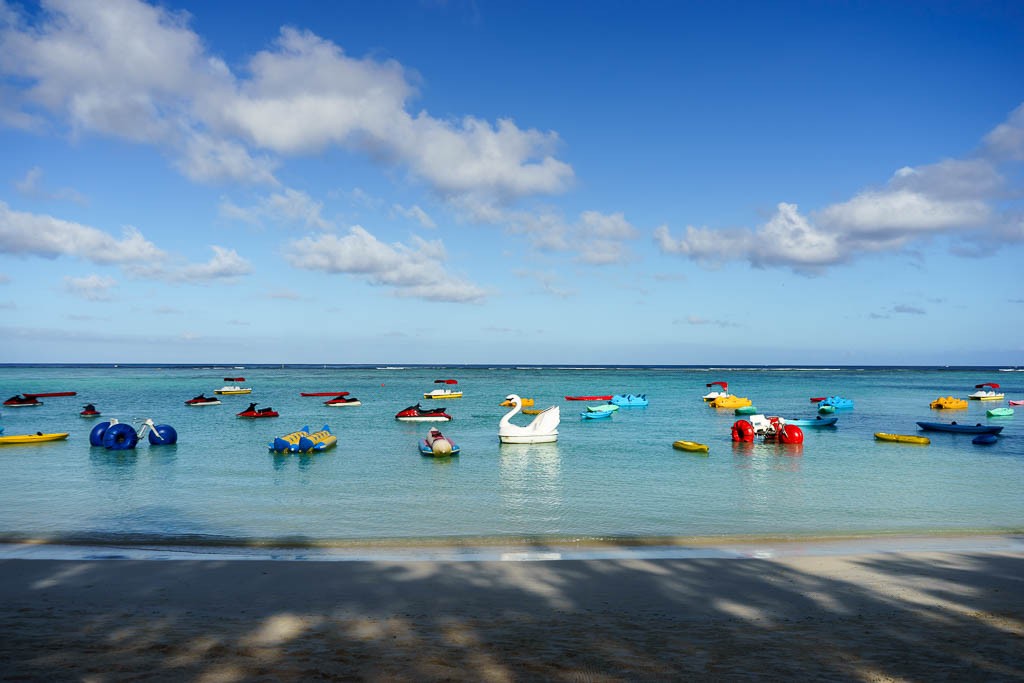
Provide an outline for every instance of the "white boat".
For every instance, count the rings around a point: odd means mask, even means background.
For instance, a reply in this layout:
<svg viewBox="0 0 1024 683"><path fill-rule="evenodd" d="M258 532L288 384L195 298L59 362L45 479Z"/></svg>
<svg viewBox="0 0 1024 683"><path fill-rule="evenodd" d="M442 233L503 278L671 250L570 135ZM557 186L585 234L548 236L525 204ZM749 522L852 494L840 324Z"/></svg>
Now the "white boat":
<svg viewBox="0 0 1024 683"><path fill-rule="evenodd" d="M549 407L537 414L529 425L521 426L511 423L511 418L521 411L522 399L518 395L510 394L504 399L512 404L512 408L500 421L498 434L500 443L519 444L529 444L553 442L557 441L558 433L557 429L560 423L560 408L556 406Z"/></svg>
<svg viewBox="0 0 1024 683"><path fill-rule="evenodd" d="M1000 385L996 383L985 383L976 385L975 386L976 391L968 395L968 399L984 401L1002 400L1005 398L1005 394L998 391L1000 389Z"/></svg>
<svg viewBox="0 0 1024 683"><path fill-rule="evenodd" d="M436 389L423 394L424 399L446 399L463 398L463 393L462 391L447 389Z"/></svg>
<svg viewBox="0 0 1024 683"><path fill-rule="evenodd" d="M252 392L252 388L246 388L235 385L227 385L214 391L215 394L224 395L250 394Z"/></svg>

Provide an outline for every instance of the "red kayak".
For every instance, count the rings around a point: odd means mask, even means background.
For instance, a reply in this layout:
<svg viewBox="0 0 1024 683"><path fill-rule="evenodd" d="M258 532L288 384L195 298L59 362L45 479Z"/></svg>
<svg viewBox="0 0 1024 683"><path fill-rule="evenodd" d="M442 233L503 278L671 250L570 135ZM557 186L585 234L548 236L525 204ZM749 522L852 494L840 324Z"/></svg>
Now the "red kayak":
<svg viewBox="0 0 1024 683"><path fill-rule="evenodd" d="M612 400L612 395L594 395L590 396L564 396L565 400L576 401L587 401L608 400Z"/></svg>
<svg viewBox="0 0 1024 683"><path fill-rule="evenodd" d="M300 396L307 397L312 397L327 396L336 397L347 396L351 392L344 391L342 392L300 392Z"/></svg>
<svg viewBox="0 0 1024 683"><path fill-rule="evenodd" d="M246 381L244 377L227 377L223 378L225 382L242 382Z"/></svg>
<svg viewBox="0 0 1024 683"><path fill-rule="evenodd" d="M818 403L824 401L827 397L821 396L823 397L814 397L810 398L810 402L814 403Z"/></svg>
<svg viewBox="0 0 1024 683"><path fill-rule="evenodd" d="M28 398L58 397L75 396L77 392L71 391L66 392L57 392L35 393L25 393L24 396Z"/></svg>

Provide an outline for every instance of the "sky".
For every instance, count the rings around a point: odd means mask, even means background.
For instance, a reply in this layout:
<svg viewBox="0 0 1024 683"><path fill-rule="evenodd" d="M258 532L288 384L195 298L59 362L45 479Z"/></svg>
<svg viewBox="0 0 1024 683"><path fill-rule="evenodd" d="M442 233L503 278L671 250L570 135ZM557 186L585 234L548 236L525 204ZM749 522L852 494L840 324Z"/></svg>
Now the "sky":
<svg viewBox="0 0 1024 683"><path fill-rule="evenodd" d="M700 2L534 1L228 2L109 0L0 1L0 362L165 363L972 365L1024 366L1024 4L1017 2Z"/></svg>

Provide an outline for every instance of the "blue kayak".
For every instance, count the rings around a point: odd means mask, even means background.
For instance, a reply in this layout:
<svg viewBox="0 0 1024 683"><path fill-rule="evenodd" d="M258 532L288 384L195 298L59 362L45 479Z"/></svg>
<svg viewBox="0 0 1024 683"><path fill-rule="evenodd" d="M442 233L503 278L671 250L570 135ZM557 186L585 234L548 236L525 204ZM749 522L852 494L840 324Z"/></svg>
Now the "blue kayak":
<svg viewBox="0 0 1024 683"><path fill-rule="evenodd" d="M831 417L825 418L818 416L820 417L803 419L786 420L786 424L796 425L802 427L826 427L835 425L838 419L837 417Z"/></svg>
<svg viewBox="0 0 1024 683"><path fill-rule="evenodd" d="M581 413L581 418L586 419L596 419L609 418L613 415L613 411L607 410L602 410L598 411L587 411Z"/></svg>
<svg viewBox="0 0 1024 683"><path fill-rule="evenodd" d="M938 431L960 433L985 434L998 434L1003 430L1004 426L994 426L978 424L974 425L957 424L956 422L948 423L924 422L916 422L921 429L927 431Z"/></svg>

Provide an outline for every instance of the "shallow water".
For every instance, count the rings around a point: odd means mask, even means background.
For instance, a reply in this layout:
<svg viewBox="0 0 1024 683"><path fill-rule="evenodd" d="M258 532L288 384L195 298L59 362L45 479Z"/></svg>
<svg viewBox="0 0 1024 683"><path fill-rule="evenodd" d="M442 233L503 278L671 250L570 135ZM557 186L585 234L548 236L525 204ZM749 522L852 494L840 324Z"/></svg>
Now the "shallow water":
<svg viewBox="0 0 1024 683"><path fill-rule="evenodd" d="M284 368L4 368L0 368L0 395L73 389L75 398L45 398L43 407L2 410L5 434L69 431L67 442L0 448L5 484L0 489L0 535L11 537L219 540L286 539L309 541L412 538L545 538L769 536L1024 529L1022 410L1013 418L986 419L985 410L1005 403L972 401L968 411L931 411L927 403L941 395L966 396L978 382L999 381L1010 398L1024 398L1024 374L993 369L830 369ZM855 399L853 411L840 411L837 428L806 429L803 447L731 443L732 410L711 410L700 398L714 380L727 380L733 393L750 397L762 412L793 418L814 416L810 396L839 395ZM556 444L500 445L496 437L502 398L511 391L536 399L537 407L560 405L563 416ZM91 425L111 417L127 422L148 417L177 429L179 444L115 452L88 446ZM431 425L396 422L394 413L418 401L428 407L445 406L455 419L439 427L463 448L461 456L447 459L422 458L415 445ZM874 431L918 434L916 420L1006 425L996 445L973 446L970 435L931 433L929 447L877 442ZM313 455L279 456L266 449L273 437L308 425L317 429L327 423L339 436L339 448ZM588 404L563 400L565 395L645 393L651 401L647 408L623 408L608 420L582 421L578 414ZM244 375L252 396L225 396L221 406L185 407L184 400L224 385L223 377ZM434 402L421 399L436 378L457 377L465 398ZM331 408L299 391L347 390L364 402L361 407ZM234 416L252 401L280 411L280 418L247 421ZM709 458L673 450L670 444L680 438L709 444ZM104 418L84 419L77 414L84 402L96 403Z"/></svg>

